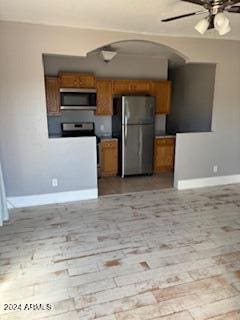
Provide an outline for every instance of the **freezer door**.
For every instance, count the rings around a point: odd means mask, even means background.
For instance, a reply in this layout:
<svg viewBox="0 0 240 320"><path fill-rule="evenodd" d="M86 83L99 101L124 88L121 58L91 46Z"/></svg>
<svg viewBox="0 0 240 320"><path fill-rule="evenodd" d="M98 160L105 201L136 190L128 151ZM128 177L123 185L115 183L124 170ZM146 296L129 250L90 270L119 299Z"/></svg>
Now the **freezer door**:
<svg viewBox="0 0 240 320"><path fill-rule="evenodd" d="M148 174L152 174L153 168L153 144L154 128L151 124L149 125L131 125L123 126L123 131L124 137L122 140L123 145L122 162L122 177L129 175Z"/></svg>
<svg viewBox="0 0 240 320"><path fill-rule="evenodd" d="M124 96L122 97L123 101L123 120L124 124L151 124L154 122L155 106L155 99L154 97L146 96Z"/></svg>

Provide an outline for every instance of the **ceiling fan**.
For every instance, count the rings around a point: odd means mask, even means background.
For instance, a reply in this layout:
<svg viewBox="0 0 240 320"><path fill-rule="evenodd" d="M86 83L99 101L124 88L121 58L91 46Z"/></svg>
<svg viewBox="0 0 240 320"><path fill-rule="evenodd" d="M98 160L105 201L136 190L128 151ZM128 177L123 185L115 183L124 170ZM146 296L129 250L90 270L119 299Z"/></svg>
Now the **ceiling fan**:
<svg viewBox="0 0 240 320"><path fill-rule="evenodd" d="M218 31L219 35L223 35L231 31L231 28L229 20L224 14L224 11L231 13L240 13L240 5L235 4L240 4L240 0L182 0L180 1L188 2L202 6L204 10L197 11L190 13L185 14L164 19L160 20L163 22L169 22L175 20L184 18L196 15L199 15L207 13L207 17L199 21L195 27L195 28L199 33L204 34L207 30L214 29L214 28Z"/></svg>

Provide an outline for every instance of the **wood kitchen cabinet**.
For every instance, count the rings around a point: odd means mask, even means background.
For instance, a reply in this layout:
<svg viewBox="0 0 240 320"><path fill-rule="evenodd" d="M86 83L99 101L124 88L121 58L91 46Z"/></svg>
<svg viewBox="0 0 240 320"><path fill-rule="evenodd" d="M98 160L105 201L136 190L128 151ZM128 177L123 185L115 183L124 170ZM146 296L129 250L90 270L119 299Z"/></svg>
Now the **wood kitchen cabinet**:
<svg viewBox="0 0 240 320"><path fill-rule="evenodd" d="M163 138L155 138L154 149L154 173L169 172L173 171L174 170L174 166L175 146L175 137L169 138L165 138L161 137Z"/></svg>
<svg viewBox="0 0 240 320"><path fill-rule="evenodd" d="M119 94L123 95L126 94L130 94L131 92L131 80L113 80L112 83L112 93L116 95Z"/></svg>
<svg viewBox="0 0 240 320"><path fill-rule="evenodd" d="M57 116L55 115L60 115L60 100L59 85L59 81L58 77L46 77L45 80L46 100L47 110L47 114Z"/></svg>
<svg viewBox="0 0 240 320"><path fill-rule="evenodd" d="M98 79L96 80L97 100L97 106L96 115L110 116L113 114L112 97L112 81L110 80Z"/></svg>
<svg viewBox="0 0 240 320"><path fill-rule="evenodd" d="M150 88L150 81L146 80L131 80L130 83L130 89L132 93L147 94L149 94Z"/></svg>
<svg viewBox="0 0 240 320"><path fill-rule="evenodd" d="M71 73L64 73L59 73L60 84L61 88L95 88L96 82L95 76L92 74Z"/></svg>
<svg viewBox="0 0 240 320"><path fill-rule="evenodd" d="M113 80L112 85L112 93L115 94L148 94L156 97L156 105L155 114L169 114L171 106L171 82L166 80Z"/></svg>
<svg viewBox="0 0 240 320"><path fill-rule="evenodd" d="M112 84L113 90L113 94L122 94L120 95L127 94L135 94L139 93L144 94L149 94L149 93L151 86L151 82L147 80L113 80L113 86Z"/></svg>
<svg viewBox="0 0 240 320"><path fill-rule="evenodd" d="M171 90L172 92L171 82L169 81L160 81L156 80L151 82L151 94L156 97L156 106L155 113L158 114L168 114L170 113L171 105Z"/></svg>
<svg viewBox="0 0 240 320"><path fill-rule="evenodd" d="M156 114L169 114L171 106L171 82L163 80L139 80L123 79L125 80L118 79L112 80L100 79L96 79L93 74L87 74L66 72L60 72L58 77L46 77L46 88L47 96L48 114L52 115L56 115L60 114L60 99L59 88L93 88L97 90L97 106L96 115L111 116L113 113L113 108L112 103L113 95L143 95L145 94L154 96L156 99Z"/></svg>
<svg viewBox="0 0 240 320"><path fill-rule="evenodd" d="M100 161L101 175L102 177L111 176L116 176L118 172L118 140L116 139L105 139L101 141L100 152Z"/></svg>

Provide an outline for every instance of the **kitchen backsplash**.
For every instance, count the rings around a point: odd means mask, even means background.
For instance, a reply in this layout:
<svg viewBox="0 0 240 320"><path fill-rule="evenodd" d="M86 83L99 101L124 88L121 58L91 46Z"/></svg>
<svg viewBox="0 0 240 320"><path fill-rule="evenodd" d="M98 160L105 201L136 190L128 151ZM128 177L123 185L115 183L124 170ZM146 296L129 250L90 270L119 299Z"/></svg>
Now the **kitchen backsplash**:
<svg viewBox="0 0 240 320"><path fill-rule="evenodd" d="M155 134L158 135L165 134L166 132L166 115L156 115L155 118Z"/></svg>
<svg viewBox="0 0 240 320"><path fill-rule="evenodd" d="M95 116L93 111L63 111L61 116L48 116L48 126L49 136L61 136L61 122L95 122L95 129L96 135L101 136L110 136L112 133L111 116ZM155 134L164 134L166 131L166 115L156 115L155 120Z"/></svg>
<svg viewBox="0 0 240 320"><path fill-rule="evenodd" d="M49 136L60 136L61 134L61 123L64 122L94 122L95 124L95 131L97 135L111 135L111 117L109 116L95 116L93 112L94 111L63 111L61 115L62 116L48 116L48 124Z"/></svg>

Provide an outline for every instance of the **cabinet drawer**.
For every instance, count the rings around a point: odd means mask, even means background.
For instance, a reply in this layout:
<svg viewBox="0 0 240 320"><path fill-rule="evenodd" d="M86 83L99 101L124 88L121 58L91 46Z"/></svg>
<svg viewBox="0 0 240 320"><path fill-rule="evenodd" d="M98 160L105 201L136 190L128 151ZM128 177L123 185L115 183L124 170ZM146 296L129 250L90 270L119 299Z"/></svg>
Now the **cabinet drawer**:
<svg viewBox="0 0 240 320"><path fill-rule="evenodd" d="M174 145L175 143L175 138L156 138L155 141L156 144L159 145Z"/></svg>
<svg viewBox="0 0 240 320"><path fill-rule="evenodd" d="M117 144L117 141L113 140L114 141L108 140L103 140L101 143L103 148L115 148Z"/></svg>

